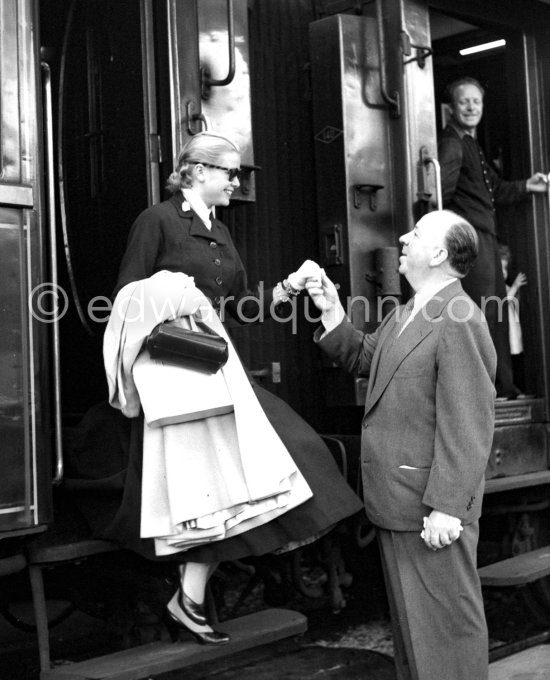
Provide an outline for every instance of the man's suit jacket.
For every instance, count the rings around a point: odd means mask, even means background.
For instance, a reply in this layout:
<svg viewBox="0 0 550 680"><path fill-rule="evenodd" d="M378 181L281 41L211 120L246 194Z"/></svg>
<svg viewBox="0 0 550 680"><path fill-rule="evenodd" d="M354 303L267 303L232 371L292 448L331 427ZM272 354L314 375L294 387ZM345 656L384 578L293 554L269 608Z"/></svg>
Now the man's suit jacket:
<svg viewBox="0 0 550 680"><path fill-rule="evenodd" d="M482 313L456 281L443 288L413 319L398 338L399 314L391 312L374 334L367 335L356 330L347 319L322 338L316 337L319 346L345 369L358 376L370 376L362 427L362 474L367 515L374 524L385 529L400 531L421 531L424 517L434 508L469 523L479 519L484 485L484 474L493 439L496 354Z"/></svg>

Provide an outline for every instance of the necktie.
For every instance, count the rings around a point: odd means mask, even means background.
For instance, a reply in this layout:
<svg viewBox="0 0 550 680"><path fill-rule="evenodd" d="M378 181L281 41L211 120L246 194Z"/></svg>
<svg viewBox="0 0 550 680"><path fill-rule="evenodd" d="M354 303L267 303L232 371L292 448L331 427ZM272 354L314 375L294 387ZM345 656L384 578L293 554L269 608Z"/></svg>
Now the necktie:
<svg viewBox="0 0 550 680"><path fill-rule="evenodd" d="M412 312L414 304L414 295L403 308L402 306L397 310L395 319L396 321L396 325L393 330L386 339L382 347L381 354L381 360L383 360L390 351L396 342Z"/></svg>
<svg viewBox="0 0 550 680"><path fill-rule="evenodd" d="M406 304L398 313L398 331L397 336L399 336L403 330L413 310L415 297L413 296Z"/></svg>

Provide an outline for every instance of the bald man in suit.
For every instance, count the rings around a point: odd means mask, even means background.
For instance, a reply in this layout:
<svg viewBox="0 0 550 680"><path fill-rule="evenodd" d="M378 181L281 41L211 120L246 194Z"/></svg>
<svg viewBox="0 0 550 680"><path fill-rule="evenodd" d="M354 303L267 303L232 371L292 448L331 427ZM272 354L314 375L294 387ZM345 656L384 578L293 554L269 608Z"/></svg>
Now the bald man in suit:
<svg viewBox="0 0 550 680"><path fill-rule="evenodd" d="M424 216L411 231L400 238L402 249L399 271L405 275L416 293L410 302L390 313L372 335L356 330L346 316L333 284L323 271L320 279L311 279L306 286L317 307L321 310L323 327L316 334L317 345L351 374L369 377L362 431L361 461L366 513L377 529L396 645L396 664L398 680L485 680L488 675L488 636L476 563L478 528L484 485L484 473L493 439L496 354L483 314L463 290L460 282L476 259L478 242L474 227L451 211L436 211Z"/></svg>

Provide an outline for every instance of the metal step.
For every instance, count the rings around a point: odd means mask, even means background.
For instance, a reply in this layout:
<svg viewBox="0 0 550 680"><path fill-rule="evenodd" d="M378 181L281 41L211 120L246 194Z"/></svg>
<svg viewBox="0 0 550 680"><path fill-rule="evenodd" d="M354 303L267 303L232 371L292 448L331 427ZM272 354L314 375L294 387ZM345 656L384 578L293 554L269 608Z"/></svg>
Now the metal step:
<svg viewBox="0 0 550 680"><path fill-rule="evenodd" d="M307 628L307 618L298 612L280 609L269 609L219 624L219 629L231 635L231 642L220 646L209 645L203 646L194 641L173 643L161 642L151 643L85 661L60 666L40 673L40 680L144 680L156 675L184 668L198 663L220 658L244 650L305 632Z"/></svg>
<svg viewBox="0 0 550 680"><path fill-rule="evenodd" d="M543 577L550 575L550 545L530 552L523 553L514 557L482 567L478 571L483 586L503 587L508 586L518 586L533 582Z"/></svg>

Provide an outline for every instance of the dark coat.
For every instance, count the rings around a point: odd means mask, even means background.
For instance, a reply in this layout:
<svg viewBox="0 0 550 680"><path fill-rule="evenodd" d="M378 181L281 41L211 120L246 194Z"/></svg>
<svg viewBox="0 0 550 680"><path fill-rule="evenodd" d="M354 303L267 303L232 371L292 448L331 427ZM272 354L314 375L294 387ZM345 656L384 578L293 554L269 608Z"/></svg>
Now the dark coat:
<svg viewBox="0 0 550 680"><path fill-rule="evenodd" d="M504 181L486 161L483 151L477 141L470 134L463 134L453 125L449 123L443 132L439 143L438 154L441 170L441 177L444 209L452 210L467 219L476 229L492 234L496 234L495 219L495 204L512 204L525 200L528 196L525 181Z"/></svg>
<svg viewBox="0 0 550 680"><path fill-rule="evenodd" d="M451 123L444 130L440 140L438 152L441 166L441 177L444 208L454 211L469 221L476 229L479 240L479 252L475 265L463 281L464 289L484 311L498 355L497 378L497 387L499 394L511 396L518 390L514 387L509 344L508 315L499 310L499 304L493 301L486 305L485 301L495 296L502 300L506 295L506 291L499 254L495 218L495 204L511 204L525 200L528 196L525 181L503 181L487 162L482 149L473 137L461 131Z"/></svg>
<svg viewBox="0 0 550 680"><path fill-rule="evenodd" d="M255 296L257 300L248 300L243 307L245 315L238 320L256 319L259 308L268 306L272 296L269 290L269 302L262 300L260 286L249 286L243 265L226 226L218 220L212 220L212 231L208 230L193 210L182 211L182 196L178 193L169 200L148 209L139 215L130 232L127 249L122 262L115 293L128 283L148 277L161 270L184 273L194 277L195 283L216 307L236 315L238 303L248 296ZM238 536L199 547L170 558L208 562L229 560L271 552L289 543L300 543L327 530L338 522L362 510L362 503L347 484L338 469L330 452L319 435L294 411L282 400L257 385L253 385L257 397L268 418L313 491L313 498L275 520ZM152 539L139 539L141 494L143 417L133 419L129 455L122 501L114 517L109 518L108 526L96 527L97 534L154 559Z"/></svg>
<svg viewBox="0 0 550 680"><path fill-rule="evenodd" d="M126 250L120 268L114 295L127 283L146 278L159 271L182 272L194 277L196 285L210 300L215 309L222 312L221 317L225 321L225 311L238 320L256 319L261 306L262 310L268 309L271 301L271 291L265 297L258 286L250 287L242 261L235 247L228 229L220 220L212 219L212 229L208 229L193 210L184 211L182 195L178 192L170 199L147 209L138 216L131 229ZM242 313L238 314L239 302ZM257 300L242 300L251 297Z"/></svg>

